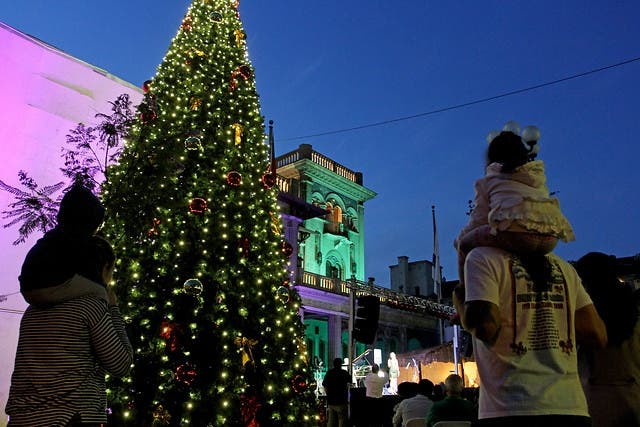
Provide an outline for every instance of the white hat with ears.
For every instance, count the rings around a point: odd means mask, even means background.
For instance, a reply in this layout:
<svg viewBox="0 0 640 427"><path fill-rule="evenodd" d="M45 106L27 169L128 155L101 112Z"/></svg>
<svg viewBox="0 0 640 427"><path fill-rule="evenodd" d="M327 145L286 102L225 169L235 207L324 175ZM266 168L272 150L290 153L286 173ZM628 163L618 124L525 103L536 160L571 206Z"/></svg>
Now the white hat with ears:
<svg viewBox="0 0 640 427"><path fill-rule="evenodd" d="M529 158L533 161L540 149L538 142L540 138L540 131L538 127L532 125L526 126L520 133L520 126L518 122L512 120L507 122L503 127L502 131L495 130L490 131L486 139L489 144L503 131L511 132L521 137L522 143L530 154Z"/></svg>

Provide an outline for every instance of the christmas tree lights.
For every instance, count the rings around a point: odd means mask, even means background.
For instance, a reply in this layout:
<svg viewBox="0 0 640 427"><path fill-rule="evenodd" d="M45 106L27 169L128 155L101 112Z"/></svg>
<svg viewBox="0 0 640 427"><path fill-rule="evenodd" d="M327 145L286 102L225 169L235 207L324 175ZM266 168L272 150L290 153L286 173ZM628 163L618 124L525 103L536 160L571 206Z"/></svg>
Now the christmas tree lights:
<svg viewBox="0 0 640 427"><path fill-rule="evenodd" d="M112 425L143 426L259 426L316 425L318 417L304 345L304 329L298 314L301 307L298 293L289 287L285 266L291 245L283 240L274 184L252 67L248 56L236 0L194 0L154 78L144 83L144 98L119 163L108 170L108 181L103 188L103 199L110 215L104 231L119 254L116 286L136 358L129 378L109 379L108 398Z"/></svg>

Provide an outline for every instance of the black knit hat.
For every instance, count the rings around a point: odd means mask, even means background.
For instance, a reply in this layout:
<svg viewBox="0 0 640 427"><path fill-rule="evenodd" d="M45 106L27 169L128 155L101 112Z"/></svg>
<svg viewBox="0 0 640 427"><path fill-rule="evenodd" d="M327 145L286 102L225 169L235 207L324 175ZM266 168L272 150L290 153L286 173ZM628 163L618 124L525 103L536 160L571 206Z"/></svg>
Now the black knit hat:
<svg viewBox="0 0 640 427"><path fill-rule="evenodd" d="M65 194L61 202L57 217L58 227L66 232L78 235L92 235L104 221L105 213L105 208L97 197L90 190L83 186L76 184Z"/></svg>

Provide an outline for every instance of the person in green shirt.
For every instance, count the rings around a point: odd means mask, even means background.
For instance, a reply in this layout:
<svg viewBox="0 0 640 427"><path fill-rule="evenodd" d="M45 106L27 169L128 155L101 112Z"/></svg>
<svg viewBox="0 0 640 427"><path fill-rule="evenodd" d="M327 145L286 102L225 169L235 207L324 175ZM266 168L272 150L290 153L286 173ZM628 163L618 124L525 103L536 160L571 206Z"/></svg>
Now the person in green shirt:
<svg viewBox="0 0 640 427"><path fill-rule="evenodd" d="M443 421L473 421L477 419L477 410L474 404L461 396L464 388L463 384L463 380L458 374L450 374L445 381L445 387L446 397L442 400L435 402L431 408L426 418L426 423L427 427L432 427L436 422Z"/></svg>

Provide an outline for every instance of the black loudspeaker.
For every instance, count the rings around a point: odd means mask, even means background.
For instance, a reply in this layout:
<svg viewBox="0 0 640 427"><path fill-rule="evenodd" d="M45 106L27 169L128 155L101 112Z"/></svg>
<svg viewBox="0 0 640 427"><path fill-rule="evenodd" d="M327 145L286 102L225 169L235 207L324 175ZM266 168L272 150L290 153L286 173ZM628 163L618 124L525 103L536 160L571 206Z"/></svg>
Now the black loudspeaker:
<svg viewBox="0 0 640 427"><path fill-rule="evenodd" d="M371 295L357 297L354 323L353 338L362 343L367 344L373 344L378 327L380 304L379 298Z"/></svg>

